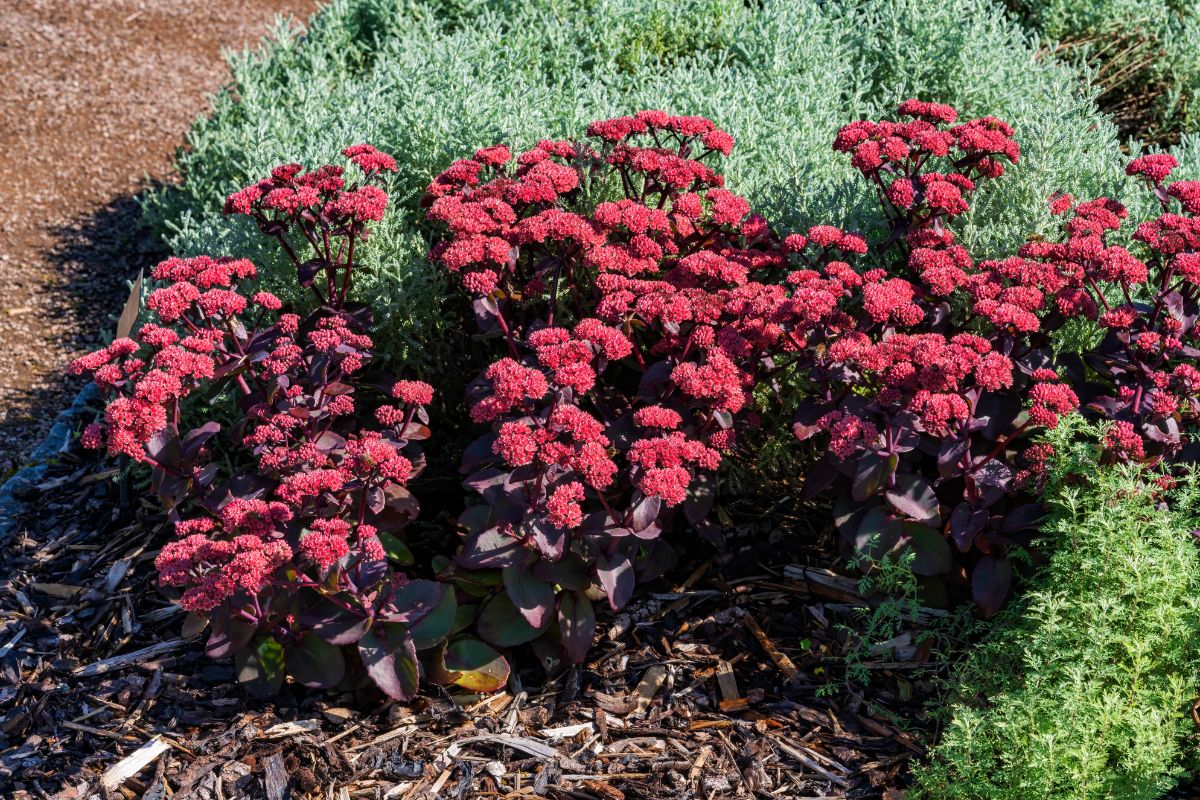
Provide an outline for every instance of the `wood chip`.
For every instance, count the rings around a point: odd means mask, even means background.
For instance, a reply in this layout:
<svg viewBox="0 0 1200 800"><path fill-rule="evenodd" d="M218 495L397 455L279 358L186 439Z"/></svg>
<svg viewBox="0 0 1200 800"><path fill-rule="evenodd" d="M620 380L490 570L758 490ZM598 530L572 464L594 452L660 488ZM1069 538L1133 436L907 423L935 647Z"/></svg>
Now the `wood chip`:
<svg viewBox="0 0 1200 800"><path fill-rule="evenodd" d="M316 720L302 720L294 722L286 722L275 725L263 732L263 736L268 739L275 739L295 736L302 734L311 734L320 730L320 723Z"/></svg>
<svg viewBox="0 0 1200 800"><path fill-rule="evenodd" d="M134 752L125 757L105 771L101 777L101 783L105 790L109 792L115 791L131 778L135 776L156 760L165 752L170 749L170 745L156 736L144 744Z"/></svg>
<svg viewBox="0 0 1200 800"><path fill-rule="evenodd" d="M719 707L724 711L740 710L748 706L748 700L741 697L731 663L722 659L718 665L716 672L717 681L723 699L719 702Z"/></svg>
<svg viewBox="0 0 1200 800"><path fill-rule="evenodd" d="M799 678L799 672L793 661L785 654L779 650L753 617L748 614L744 619L745 623L772 660L779 668L789 682L796 682Z"/></svg>
<svg viewBox="0 0 1200 800"><path fill-rule="evenodd" d="M538 730L538 734L551 741L558 741L573 738L583 732L596 733L596 727L592 722L584 723Z"/></svg>
<svg viewBox="0 0 1200 800"><path fill-rule="evenodd" d="M654 665L646 670L635 691L635 713L642 713L649 707L653 699L667 678L667 668L663 665Z"/></svg>
<svg viewBox="0 0 1200 800"><path fill-rule="evenodd" d="M31 588L38 592L62 599L69 599L74 597L84 591L84 587L58 583L32 583Z"/></svg>
<svg viewBox="0 0 1200 800"><path fill-rule="evenodd" d="M282 756L277 753L266 758L264 762L264 777L265 789L268 800L288 800L290 794L288 790L288 777Z"/></svg>
<svg viewBox="0 0 1200 800"><path fill-rule="evenodd" d="M322 714L329 722L337 724L343 724L351 721L356 713L349 708L335 707L322 710Z"/></svg>
<svg viewBox="0 0 1200 800"><path fill-rule="evenodd" d="M185 646L188 640L181 637L152 645L133 652L113 657L87 665L81 666L74 670L74 674L79 677L90 677L149 660L180 649Z"/></svg>

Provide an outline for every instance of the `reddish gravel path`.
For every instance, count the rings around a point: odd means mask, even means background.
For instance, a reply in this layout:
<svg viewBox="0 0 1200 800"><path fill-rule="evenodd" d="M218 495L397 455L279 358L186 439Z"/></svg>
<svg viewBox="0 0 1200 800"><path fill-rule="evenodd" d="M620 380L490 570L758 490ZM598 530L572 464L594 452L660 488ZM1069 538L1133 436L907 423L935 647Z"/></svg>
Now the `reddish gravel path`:
<svg viewBox="0 0 1200 800"><path fill-rule="evenodd" d="M228 77L221 50L255 45L279 13L303 20L317 5L309 0L0 0L0 288L0 478L39 440L48 423L76 387L62 380L60 371L70 358L92 345L126 298L125 282L157 254L144 231L138 230L134 196L147 181L171 179L170 157L194 117L206 109L207 98Z"/></svg>

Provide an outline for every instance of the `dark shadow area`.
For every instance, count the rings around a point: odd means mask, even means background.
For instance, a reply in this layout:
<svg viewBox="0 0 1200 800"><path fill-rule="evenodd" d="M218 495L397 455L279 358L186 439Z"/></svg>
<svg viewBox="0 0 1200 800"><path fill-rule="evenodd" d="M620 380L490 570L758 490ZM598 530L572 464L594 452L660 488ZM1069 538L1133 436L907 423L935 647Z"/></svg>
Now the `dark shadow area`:
<svg viewBox="0 0 1200 800"><path fill-rule="evenodd" d="M137 195L119 196L76 222L51 230L55 245L47 251L31 254L30 261L40 261L55 276L41 289L48 301L22 322L34 339L37 329L51 324L57 331L53 338L62 357L61 368L33 378L32 387L9 394L6 416L0 424L0 476L19 468L46 433L58 412L68 404L84 383L81 379L68 377L64 370L72 357L100 346L110 334L129 294L128 282L169 254L163 242L143 223Z"/></svg>

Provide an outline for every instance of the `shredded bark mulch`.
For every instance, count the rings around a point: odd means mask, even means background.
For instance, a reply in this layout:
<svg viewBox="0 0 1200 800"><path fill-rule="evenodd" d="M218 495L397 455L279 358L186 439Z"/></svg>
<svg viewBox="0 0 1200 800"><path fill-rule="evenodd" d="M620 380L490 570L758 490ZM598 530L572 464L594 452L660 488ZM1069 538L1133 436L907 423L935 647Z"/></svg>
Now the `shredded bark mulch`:
<svg viewBox="0 0 1200 800"><path fill-rule="evenodd" d="M869 602L858 594L855 581L786 551L779 526L803 524L784 515L729 531L732 545L724 556L703 553L608 622L588 664L549 676L520 651L507 690L490 696L452 694L433 686L409 706L387 701L382 695L309 691L291 685L270 701L253 700L237 685L232 664L205 657L201 639L181 636L184 615L154 584L153 558L165 535L165 521L153 504L123 487L113 466L68 454L27 500L32 511L0 557L0 785L14 800L306 798L514 798L532 796L594 800L630 798L900 798L908 759L921 752L922 707L931 690L925 653L911 643L922 621L867 666L874 679L861 696L840 680L836 657L846 646L843 624Z"/></svg>
<svg viewBox="0 0 1200 800"><path fill-rule="evenodd" d="M142 229L135 196L152 180L172 179L171 157L192 119L206 109L207 98L228 76L221 49L249 47L268 31L275 14L289 14L302 21L316 6L315 0L242 0L232 3L203 0L24 0L0 4L0 192L0 283L5 287L0 309L0 477L21 464L77 389L61 373L71 358L94 347L127 296L126 282L157 259L161 245Z"/></svg>

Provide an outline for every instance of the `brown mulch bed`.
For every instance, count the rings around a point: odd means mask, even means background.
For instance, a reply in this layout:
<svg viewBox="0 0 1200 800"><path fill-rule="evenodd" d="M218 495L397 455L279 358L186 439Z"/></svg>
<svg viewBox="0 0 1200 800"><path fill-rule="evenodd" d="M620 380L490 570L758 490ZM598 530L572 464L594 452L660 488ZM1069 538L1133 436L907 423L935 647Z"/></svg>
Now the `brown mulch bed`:
<svg viewBox="0 0 1200 800"><path fill-rule="evenodd" d="M250 700L237 685L232 665L205 658L201 640L181 637L183 615L153 584L153 556L165 528L161 514L134 489L122 495L112 466L68 455L28 500L33 511L0 557L0 788L15 800L97 798L293 798L511 798L533 796L595 800L627 798L899 798L908 759L920 752L921 709L933 685L921 677L926 653L903 641L868 665L874 680L861 696L844 686L836 657L846 646L841 628L864 604L854 581L824 568L839 561L831 554L805 566L781 542L801 537L802 521L785 513L732 531L727 554L704 553L640 597L609 625L587 664L549 677L520 651L507 690L492 696L455 695L433 686L407 707L376 695L308 691L289 686L273 701Z"/></svg>
<svg viewBox="0 0 1200 800"><path fill-rule="evenodd" d="M208 97L229 75L220 50L250 46L266 33L276 14L291 14L302 21L316 6L315 0L243 0L233 3L204 0L23 0L0 4L0 195L0 282L5 288L0 308L0 476L21 463L77 389L60 374L71 358L93 347L127 294L126 282L154 261L158 245L140 228L135 198L147 180L171 180L171 157L192 119L206 109Z"/></svg>

